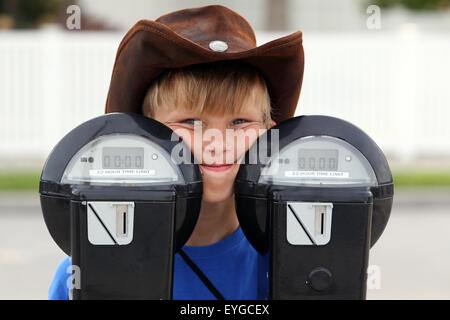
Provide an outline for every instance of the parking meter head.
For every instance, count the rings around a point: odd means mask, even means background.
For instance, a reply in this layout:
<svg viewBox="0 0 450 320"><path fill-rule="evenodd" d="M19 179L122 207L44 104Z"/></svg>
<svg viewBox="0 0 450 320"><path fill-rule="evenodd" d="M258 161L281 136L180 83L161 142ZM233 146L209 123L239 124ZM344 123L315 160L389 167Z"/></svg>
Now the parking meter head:
<svg viewBox="0 0 450 320"><path fill-rule="evenodd" d="M359 128L348 122L337 118L325 116L300 116L285 121L270 129L256 141L246 154L245 164L241 166L235 182L236 210L244 232L252 245L261 253L268 252L270 244L270 202L286 198L290 192L295 199L295 193L303 192L307 188L317 195L326 190L352 190L356 188L367 188L373 195L373 210L371 224L371 235L370 245L373 246L382 233L389 219L393 198L393 184L392 175L387 161L381 150L372 139Z"/></svg>
<svg viewBox="0 0 450 320"><path fill-rule="evenodd" d="M134 113L111 113L90 120L80 125L67 134L53 149L44 166L40 181L41 207L48 230L55 241L66 254L71 255L71 223L70 200L95 200L102 201L123 200L146 201L175 201L175 250L181 248L189 237L195 225L199 213L202 190L201 176L198 167L194 164L192 155L186 144L168 127L152 119ZM87 199L87 192L92 199Z"/></svg>

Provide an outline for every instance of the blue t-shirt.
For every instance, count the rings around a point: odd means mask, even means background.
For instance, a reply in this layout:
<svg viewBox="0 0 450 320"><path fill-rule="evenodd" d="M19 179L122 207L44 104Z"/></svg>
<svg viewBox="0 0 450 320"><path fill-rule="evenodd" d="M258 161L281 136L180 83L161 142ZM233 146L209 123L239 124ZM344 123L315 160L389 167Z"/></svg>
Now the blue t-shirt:
<svg viewBox="0 0 450 320"><path fill-rule="evenodd" d="M268 268L267 256L260 255L249 243L240 227L228 237L216 243L206 246L196 247L184 245L183 250L194 262L224 297L228 300L259 300L268 299L269 287L267 274ZM173 300L208 300L216 298L177 252L174 262ZM71 261L68 256L59 264L49 290L49 300L69 300L67 281L71 273Z"/></svg>

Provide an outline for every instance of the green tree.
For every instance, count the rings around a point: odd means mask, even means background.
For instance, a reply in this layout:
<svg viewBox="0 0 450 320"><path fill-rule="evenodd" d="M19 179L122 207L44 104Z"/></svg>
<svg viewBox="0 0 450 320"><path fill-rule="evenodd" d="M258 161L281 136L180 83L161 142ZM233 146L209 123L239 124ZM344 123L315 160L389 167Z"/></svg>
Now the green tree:
<svg viewBox="0 0 450 320"><path fill-rule="evenodd" d="M404 7L411 10L420 11L434 11L445 10L450 8L450 0L372 0L368 0L366 4L371 5L371 4L380 6L382 8L387 8L397 6Z"/></svg>
<svg viewBox="0 0 450 320"><path fill-rule="evenodd" d="M0 0L0 14L6 15L12 17L14 20L15 28L36 28L41 24L47 22L57 22L60 16L65 13L65 9L69 4L68 0Z"/></svg>

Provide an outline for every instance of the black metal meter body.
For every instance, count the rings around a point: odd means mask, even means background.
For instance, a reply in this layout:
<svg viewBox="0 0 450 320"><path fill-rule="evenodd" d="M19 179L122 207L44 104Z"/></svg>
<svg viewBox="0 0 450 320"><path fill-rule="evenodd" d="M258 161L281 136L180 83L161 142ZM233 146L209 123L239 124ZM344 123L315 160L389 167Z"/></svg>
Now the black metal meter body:
<svg viewBox="0 0 450 320"><path fill-rule="evenodd" d="M62 250L71 257L72 265L80 268L79 288L73 287L73 299L172 299L173 260L174 253L184 245L194 228L200 208L202 191L201 175L197 166L193 164L191 152L183 142L166 126L152 119L134 113L111 113L90 120L73 129L55 146L47 160L42 172L39 189L43 214L50 234Z"/></svg>
<svg viewBox="0 0 450 320"><path fill-rule="evenodd" d="M282 122L259 137L246 154L245 164L241 164L235 183L236 210L243 230L250 242L260 253L269 255L270 299L365 299L366 287L369 250L381 235L389 219L393 198L393 180L386 158L380 149L370 137L357 127L343 120L326 116L300 116Z"/></svg>

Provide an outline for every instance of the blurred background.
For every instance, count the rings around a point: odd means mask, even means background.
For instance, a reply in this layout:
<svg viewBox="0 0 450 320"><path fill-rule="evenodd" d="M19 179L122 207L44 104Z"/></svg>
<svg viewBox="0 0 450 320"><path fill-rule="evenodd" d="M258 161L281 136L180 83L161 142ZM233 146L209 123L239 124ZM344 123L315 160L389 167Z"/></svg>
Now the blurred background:
<svg viewBox="0 0 450 320"><path fill-rule="evenodd" d="M38 192L39 176L46 158L56 143L73 128L85 121L103 113L116 51L123 36L140 19L156 20L159 16L176 10L212 4L222 4L237 12L249 21L256 33L258 46L301 29L305 54L305 71L297 115L320 114L335 116L350 121L368 133L387 155L394 176L395 194L391 218L383 235L370 252L371 280L367 294L367 299L450 299L450 154L450 0L232 0L226 1L120 0L0 0L0 299L45 299L54 271L64 255L51 238L46 228L40 208Z"/></svg>

